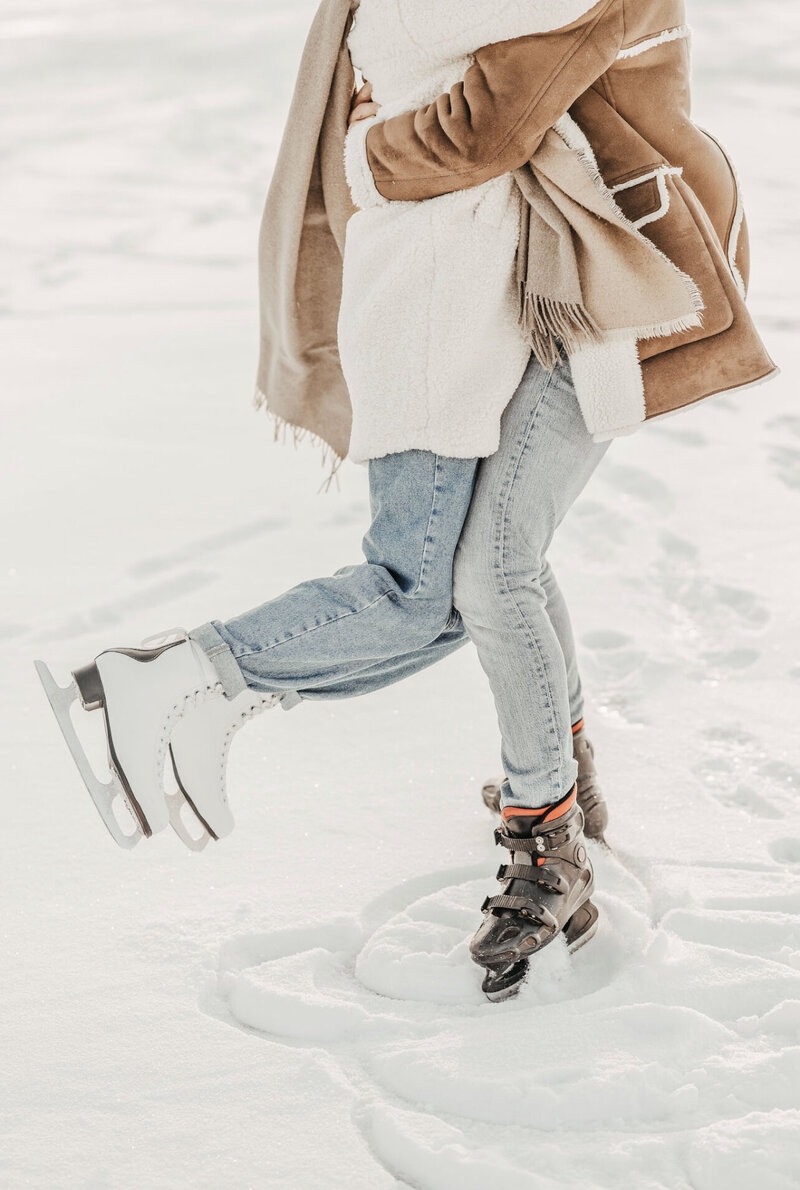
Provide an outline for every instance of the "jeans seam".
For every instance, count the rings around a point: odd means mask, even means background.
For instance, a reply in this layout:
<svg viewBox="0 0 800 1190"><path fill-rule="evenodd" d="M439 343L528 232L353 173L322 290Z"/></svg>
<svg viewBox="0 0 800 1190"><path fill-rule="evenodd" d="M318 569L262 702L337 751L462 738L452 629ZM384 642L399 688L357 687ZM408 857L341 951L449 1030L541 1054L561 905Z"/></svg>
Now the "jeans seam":
<svg viewBox="0 0 800 1190"><path fill-rule="evenodd" d="M502 501L498 523L496 550L499 554L499 564L495 564L499 572L503 591L513 605L522 628L537 656L540 687L544 690L551 729L556 737L556 746L553 751L557 757L559 773L564 770L564 757L559 735L556 729L553 705L553 694L539 642L531 629L509 584L506 570L507 538L506 532L514 486L524 455L551 384L554 374L548 373L546 384L521 441L519 453L513 463L513 473L507 485L507 491ZM558 789L559 797L563 791Z"/></svg>
<svg viewBox="0 0 800 1190"><path fill-rule="evenodd" d="M391 591L387 590L370 602L362 607L346 612L341 615L325 621L324 623L303 629L289 637L275 642L261 649L252 649L246 652L234 655L238 661L250 657L262 655L284 644L288 644L328 626L339 622L353 615L358 615L375 606L382 600L390 596Z"/></svg>
<svg viewBox="0 0 800 1190"><path fill-rule="evenodd" d="M440 457L437 453L434 457L434 466L431 505L424 537L418 582L412 594L416 596L421 590L425 572L430 532L436 508L436 502L438 491L438 481L441 468Z"/></svg>

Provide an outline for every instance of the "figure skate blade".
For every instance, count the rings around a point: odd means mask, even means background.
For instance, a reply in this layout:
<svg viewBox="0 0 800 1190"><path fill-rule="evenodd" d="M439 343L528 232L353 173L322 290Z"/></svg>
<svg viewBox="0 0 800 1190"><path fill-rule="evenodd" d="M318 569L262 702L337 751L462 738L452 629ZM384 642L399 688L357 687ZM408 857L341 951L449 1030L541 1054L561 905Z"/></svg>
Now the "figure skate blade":
<svg viewBox="0 0 800 1190"><path fill-rule="evenodd" d="M118 845L124 849L131 849L144 837L144 833L130 804L119 776L111 766L109 782L101 782L94 772L85 751L78 738L70 713L71 704L80 698L75 680L66 687L62 687L57 684L45 663L37 660L35 664L36 670L67 745L72 755L81 777L107 829ZM118 798L133 815L133 832L126 832L118 821L115 811L115 804Z"/></svg>

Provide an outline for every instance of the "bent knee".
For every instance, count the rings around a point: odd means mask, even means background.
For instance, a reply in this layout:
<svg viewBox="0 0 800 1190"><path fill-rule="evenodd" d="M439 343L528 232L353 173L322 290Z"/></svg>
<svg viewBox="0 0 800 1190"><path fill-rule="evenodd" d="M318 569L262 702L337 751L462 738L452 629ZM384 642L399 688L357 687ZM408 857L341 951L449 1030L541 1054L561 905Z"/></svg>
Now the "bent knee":
<svg viewBox="0 0 800 1190"><path fill-rule="evenodd" d="M478 557L466 550L456 556L453 580L453 604L466 622L479 622L489 625L504 618L508 608L515 606L520 591L530 592L538 601L545 602L546 598L542 581L545 565L544 559L526 557L524 566L506 566L489 555Z"/></svg>
<svg viewBox="0 0 800 1190"><path fill-rule="evenodd" d="M403 601L407 612L404 628L403 651L412 651L432 643L447 630L453 626L454 616L452 603L444 599L419 599L415 598Z"/></svg>

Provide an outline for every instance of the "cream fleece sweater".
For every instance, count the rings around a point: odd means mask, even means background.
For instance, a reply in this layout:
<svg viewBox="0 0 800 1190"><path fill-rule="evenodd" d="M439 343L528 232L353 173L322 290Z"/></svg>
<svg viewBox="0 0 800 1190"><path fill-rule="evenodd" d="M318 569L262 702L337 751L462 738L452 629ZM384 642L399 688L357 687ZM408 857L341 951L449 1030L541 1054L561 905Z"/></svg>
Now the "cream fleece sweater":
<svg viewBox="0 0 800 1190"><path fill-rule="evenodd" d="M480 46L565 26L593 6L585 0L517 0L492 6L483 0L361 0L347 41L353 63L373 85L373 98L383 106L377 116L355 123L346 134L345 167L354 203L360 208L347 224L338 337L341 362L354 411L349 457L358 462L409 449L424 449L450 457L485 457L499 446L500 419L521 378L531 351L518 326L518 296L513 276L524 201L512 173L469 189L418 202L392 202L379 195L367 163L365 140L372 123L427 104L462 79Z"/></svg>

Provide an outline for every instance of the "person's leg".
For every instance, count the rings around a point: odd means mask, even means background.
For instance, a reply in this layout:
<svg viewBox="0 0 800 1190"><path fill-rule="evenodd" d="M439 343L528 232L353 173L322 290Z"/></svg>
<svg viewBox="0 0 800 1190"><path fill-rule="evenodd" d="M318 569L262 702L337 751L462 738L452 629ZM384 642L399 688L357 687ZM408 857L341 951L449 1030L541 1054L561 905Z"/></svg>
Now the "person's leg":
<svg viewBox="0 0 800 1190"><path fill-rule="evenodd" d="M538 807L557 802L571 790L578 774L572 751L572 713L582 709L572 633L554 578L546 569L546 552L555 530L603 456L608 444L594 443L585 428L573 388L568 363L560 363L551 375L532 357L522 381L503 417L500 450L480 464L470 511L455 555L454 602L476 647L493 692L501 734L506 778L502 791L502 806ZM560 636L569 650L570 678ZM548 593L556 598L548 611Z"/></svg>
<svg viewBox="0 0 800 1190"><path fill-rule="evenodd" d="M445 658L471 642L459 612L454 607L449 621L438 637L423 646L408 653L382 658L358 672L356 681L351 675L340 682L333 680L324 685L304 693L304 700L338 699L368 694L413 675ZM566 661L571 724L575 724L582 720L584 702L573 632L567 607L550 565L546 562L542 575L542 583L547 595L546 610L562 649ZM297 703L293 701L286 703L286 710Z"/></svg>
<svg viewBox="0 0 800 1190"><path fill-rule="evenodd" d="M540 579L546 598L545 609L549 618L563 654L567 673L567 686L571 725L575 725L583 719L584 699L572 624L567 605L549 561L545 557Z"/></svg>
<svg viewBox="0 0 800 1190"><path fill-rule="evenodd" d="M303 700L338 699L365 695L413 675L447 657L471 641L458 611L453 608L448 622L436 638L406 653L382 657L362 668L352 665L341 678L333 677L325 683L303 691ZM550 566L546 562L541 581L547 593L546 607L566 660L571 718L573 724L579 721L583 713L583 697L571 624L567 607ZM233 682L238 684L239 668L224 641L219 641L216 628L211 635L199 628L192 633L208 641L208 652L228 654L227 665L233 672ZM281 701L285 709L290 709L302 700L290 693Z"/></svg>
<svg viewBox="0 0 800 1190"><path fill-rule="evenodd" d="M401 681L438 662L469 643L470 639L459 614L453 611L449 622L435 639L420 647L394 657L386 657L358 671L356 675L347 676L340 682L332 680L324 685L303 693L303 700L338 699L364 695ZM284 709L290 709L297 701L290 701Z"/></svg>
<svg viewBox="0 0 800 1190"><path fill-rule="evenodd" d="M400 680L437 662L471 641L459 612L454 607L449 623L436 639L409 654L383 659L359 673L357 688L349 681L340 686L333 683L308 695L315 698L337 698L368 693ZM541 579L547 597L546 610L562 650L566 663L571 724L575 725L583 719L584 699L572 626L567 606L550 564L546 560Z"/></svg>
<svg viewBox="0 0 800 1190"><path fill-rule="evenodd" d="M230 698L247 687L265 693L282 693L285 707L305 698L356 695L412 672L458 646L463 640L463 628L452 614L452 568L454 551L469 507L478 460L445 458L425 451L407 451L370 462L369 469L372 522L363 542L365 563L343 568L330 577L309 581L228 622L212 621L189 633L211 657ZM414 657L434 641L434 650L417 662ZM392 662L400 657L403 661L392 677Z"/></svg>

